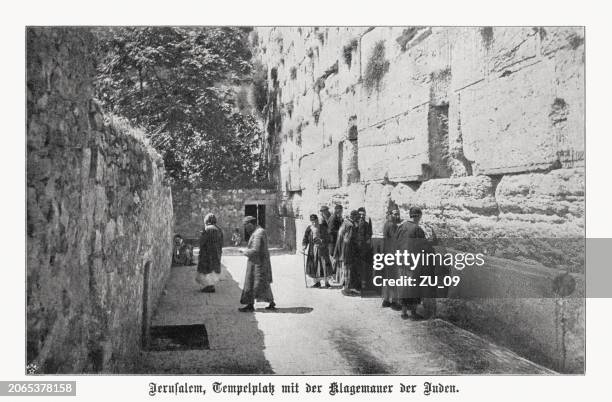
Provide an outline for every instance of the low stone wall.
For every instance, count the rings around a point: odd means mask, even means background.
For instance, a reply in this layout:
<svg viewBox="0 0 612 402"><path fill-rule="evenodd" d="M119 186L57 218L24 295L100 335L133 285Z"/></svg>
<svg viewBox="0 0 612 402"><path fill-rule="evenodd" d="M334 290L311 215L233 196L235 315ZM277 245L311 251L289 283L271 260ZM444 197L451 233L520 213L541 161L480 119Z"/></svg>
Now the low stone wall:
<svg viewBox="0 0 612 402"><path fill-rule="evenodd" d="M263 189L197 189L173 187L174 211L176 220L174 232L190 239L198 239L203 228L204 218L208 213L213 213L217 218L218 225L223 231L225 245L229 245L233 231L238 228L243 237L243 227L242 220L245 215L245 205L256 204L265 206L265 226L268 233L268 238L271 245L278 246L281 242L283 221L277 209L277 198L276 191Z"/></svg>
<svg viewBox="0 0 612 402"><path fill-rule="evenodd" d="M27 31L27 361L37 365L39 373L128 372L139 356L143 318L143 293L148 293L149 304L145 310L151 312L170 271L173 221L171 191L165 181L163 161L145 142L143 135L118 119L105 118L92 96L92 79L94 75L93 38L87 29L34 28ZM149 288L145 291L145 265L149 271Z"/></svg>

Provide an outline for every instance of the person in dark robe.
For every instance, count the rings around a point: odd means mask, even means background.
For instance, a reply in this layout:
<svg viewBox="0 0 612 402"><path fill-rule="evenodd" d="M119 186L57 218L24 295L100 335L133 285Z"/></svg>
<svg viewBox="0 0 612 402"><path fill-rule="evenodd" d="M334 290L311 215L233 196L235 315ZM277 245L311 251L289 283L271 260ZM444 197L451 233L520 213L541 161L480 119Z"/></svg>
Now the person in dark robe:
<svg viewBox="0 0 612 402"><path fill-rule="evenodd" d="M425 232L419 225L422 215L421 209L417 207L410 207L409 214L410 219L403 222L398 226L396 233L396 248L403 253L405 249L409 254L431 253L433 250L426 238ZM428 289L424 289L418 286L398 286L398 296L402 305L402 318L407 319L407 318L418 319L423 318L416 311L422 297L426 295ZM403 265L398 267L398 275L415 278L417 285L420 284L421 277L427 274L428 267L421 262L416 267ZM410 315L407 314L410 310Z"/></svg>
<svg viewBox="0 0 612 402"><path fill-rule="evenodd" d="M329 256L328 248L329 236L327 230L327 223L319 223L319 218L315 213L310 216L310 224L306 229L303 237L302 246L304 254L306 254L306 272L307 276L313 279L314 283L312 287L322 287L320 282L323 278L326 289L330 287L329 279L333 273Z"/></svg>
<svg viewBox="0 0 612 402"><path fill-rule="evenodd" d="M333 255L335 246L338 238L338 233L343 222L343 215L342 217L343 208L341 204L336 204L334 208L334 213L327 217L327 223L330 236L330 241L329 246L330 254ZM329 213L329 209L327 212Z"/></svg>
<svg viewBox="0 0 612 402"><path fill-rule="evenodd" d="M347 218L343 222L339 230L338 237L334 253L334 258L338 265L336 269L337 275L337 283L343 286L342 294L346 296L351 296L358 295L361 284L359 268L360 268L359 260L358 235L358 226L359 213L354 209Z"/></svg>
<svg viewBox="0 0 612 402"><path fill-rule="evenodd" d="M366 214L366 210L363 206L357 209L359 216L357 223L357 241L359 254L358 265L358 270L361 281L359 289L365 285L365 281L368 277L367 273L372 267L373 256L372 243L371 241L373 232L371 219Z"/></svg>
<svg viewBox="0 0 612 402"><path fill-rule="evenodd" d="M399 209L396 205L389 212L383 228L383 254L394 254L396 249L395 239L397 228L401 222ZM397 290L396 286L384 285L382 289L382 308L391 307L396 310L401 310L401 306L397 294ZM394 263L384 265L382 272L382 279L398 279L397 268Z"/></svg>
<svg viewBox="0 0 612 402"><path fill-rule="evenodd" d="M274 310L276 306L270 285L272 282L272 272L266 231L262 227L257 224L257 219L252 216L248 216L243 219L244 227L249 239L247 243L247 247L239 250L248 258L243 289L241 296L240 303L246 305L238 309L242 312L250 312L254 311L254 304L257 300L270 303L265 309Z"/></svg>
<svg viewBox="0 0 612 402"><path fill-rule="evenodd" d="M217 221L214 214L210 213L205 216L205 226L200 237L200 248L197 269L197 282L203 287L201 291L207 293L211 293L215 292L215 284L218 282L221 271L221 263L223 240L223 232L217 225Z"/></svg>

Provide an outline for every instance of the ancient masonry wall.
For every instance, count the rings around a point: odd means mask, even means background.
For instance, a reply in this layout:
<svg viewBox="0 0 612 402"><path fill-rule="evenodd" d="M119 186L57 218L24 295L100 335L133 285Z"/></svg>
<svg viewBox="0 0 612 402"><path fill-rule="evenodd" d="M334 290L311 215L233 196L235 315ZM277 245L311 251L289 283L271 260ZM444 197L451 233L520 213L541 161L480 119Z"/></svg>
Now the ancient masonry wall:
<svg viewBox="0 0 612 402"><path fill-rule="evenodd" d="M143 293L148 293L149 304L145 311L152 311L170 270L173 221L171 191L165 182L163 161L146 143L142 135L121 120L105 118L92 96L93 58L93 38L86 29L36 28L27 30L27 362L37 365L40 373L128 372L139 356L143 318ZM145 271L149 272L149 288L145 290Z"/></svg>
<svg viewBox="0 0 612 402"><path fill-rule="evenodd" d="M242 220L245 215L245 205L259 205L265 207L265 226L267 230L270 245L277 245L283 242L284 234L280 229L281 223L278 214L275 190L257 189L198 189L173 187L173 196L175 219L175 233L179 234L188 239L198 240L203 227L204 217L209 213L213 213L217 217L218 225L223 231L225 245L229 245L233 231L238 228L244 238Z"/></svg>
<svg viewBox="0 0 612 402"><path fill-rule="evenodd" d="M405 218L409 206L421 206L424 211L423 221L441 238L487 238L492 245L497 238L525 238L534 240L507 252L502 245L495 254L522 262L526 273L533 264L543 264L555 272L583 272L582 249L570 254L559 252L559 243L548 239L584 237L584 33L582 28L518 27L446 28L442 27L298 28L258 28L253 35L261 62L268 70L267 150L278 167L279 209L285 217L294 219L298 239L306 223L303 219L323 205L343 204L347 210L365 206L373 221L376 235L380 236L386 210L391 203L399 205ZM509 302L502 309L501 302L463 304L456 310L441 302L437 312L463 325L476 327L525 355L540 349L543 363L560 371L577 372L583 371L584 321L582 304L562 305L550 298L537 303ZM484 310L497 320L495 332L479 318ZM518 311L522 312L520 331L515 320ZM550 318L545 324L538 323L544 315Z"/></svg>

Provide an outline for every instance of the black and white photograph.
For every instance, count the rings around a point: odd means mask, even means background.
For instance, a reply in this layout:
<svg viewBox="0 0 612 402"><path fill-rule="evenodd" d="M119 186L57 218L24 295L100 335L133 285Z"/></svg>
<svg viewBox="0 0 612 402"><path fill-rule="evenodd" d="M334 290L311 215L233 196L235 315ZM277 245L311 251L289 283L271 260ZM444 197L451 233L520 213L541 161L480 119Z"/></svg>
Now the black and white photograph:
<svg viewBox="0 0 612 402"><path fill-rule="evenodd" d="M112 2L97 15L79 18L84 8L57 8L44 20L46 5L27 11L7 29L6 65L24 75L4 74L12 87L5 93L6 119L16 120L2 146L7 199L5 231L8 275L1 291L5 329L0 396L59 396L61 400L108 398L142 399L161 398L351 400L415 399L504 400L527 398L573 400L602 379L605 304L612 296L607 259L610 242L607 188L605 102L599 95L610 82L590 70L605 71L600 27L589 25L586 10L573 14L560 3L559 17L540 9L521 20L516 9L505 18L494 13L448 19L449 9L436 5L344 4L252 4L248 6L165 4L153 18L127 1L123 14Z"/></svg>
<svg viewBox="0 0 612 402"><path fill-rule="evenodd" d="M28 27L27 32L27 259L27 365L36 373L261 374L303 375L360 374L529 374L584 373L584 87L585 35L583 27L429 27L364 27L124 26L120 27ZM401 259L375 257L426 250L455 258L473 252L485 265L460 269L443 259L409 267ZM402 278L423 278L430 271L428 286L403 284Z"/></svg>

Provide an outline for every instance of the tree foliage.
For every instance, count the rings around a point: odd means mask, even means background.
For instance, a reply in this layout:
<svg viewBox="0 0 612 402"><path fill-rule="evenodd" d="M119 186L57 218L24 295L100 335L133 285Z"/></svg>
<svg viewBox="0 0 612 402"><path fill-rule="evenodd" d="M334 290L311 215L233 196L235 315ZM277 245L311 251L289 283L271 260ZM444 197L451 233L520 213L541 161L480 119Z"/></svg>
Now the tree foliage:
<svg viewBox="0 0 612 402"><path fill-rule="evenodd" d="M100 41L100 59L96 86L97 96L107 110L130 120L132 124L142 126L151 138L152 144L163 156L167 171L176 183L210 187L238 185L256 181L265 177L265 167L257 155L257 141L262 135L255 116L240 113L235 104L237 87L249 80L252 71L251 54L248 43L248 29L227 27L122 27L96 30Z"/></svg>

